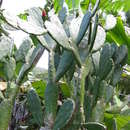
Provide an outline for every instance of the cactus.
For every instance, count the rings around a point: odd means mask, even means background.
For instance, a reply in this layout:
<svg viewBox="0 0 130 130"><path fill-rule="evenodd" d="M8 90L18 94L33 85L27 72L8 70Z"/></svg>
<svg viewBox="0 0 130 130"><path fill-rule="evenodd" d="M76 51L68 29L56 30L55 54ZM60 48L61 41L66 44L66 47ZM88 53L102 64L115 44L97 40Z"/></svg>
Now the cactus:
<svg viewBox="0 0 130 130"><path fill-rule="evenodd" d="M7 130L8 128L9 123L11 119L12 109L13 108L12 101L9 99L4 99L0 104L0 129L3 130Z"/></svg>
<svg viewBox="0 0 130 130"><path fill-rule="evenodd" d="M15 53L15 58L17 62L20 61L24 62L25 60L25 58L28 52L31 48L33 44L31 40L29 39L24 39L23 43L21 44L19 48Z"/></svg>
<svg viewBox="0 0 130 130"><path fill-rule="evenodd" d="M101 80L105 79L109 73L112 69L113 65L113 62L111 58L110 60L111 53L109 49L109 45L105 45L103 48L103 50L101 52L99 66L98 76L99 76Z"/></svg>
<svg viewBox="0 0 130 130"><path fill-rule="evenodd" d="M46 116L45 123L49 125L51 128L52 126L56 116L57 108L58 93L58 89L55 83L51 82L48 82L47 87L46 85L45 96L45 112Z"/></svg>
<svg viewBox="0 0 130 130"><path fill-rule="evenodd" d="M58 90L58 88L55 82L54 81L55 74L54 61L54 53L52 49L51 52L49 54L49 58L48 73L48 81L45 91L45 117L46 115L45 120L45 124L49 126L49 128L52 128L56 115L57 109L58 93L59 95Z"/></svg>
<svg viewBox="0 0 130 130"><path fill-rule="evenodd" d="M57 69L56 74L55 81L57 82L67 71L71 65L73 61L73 56L72 52L64 51L61 57L60 62Z"/></svg>
<svg viewBox="0 0 130 130"><path fill-rule="evenodd" d="M52 125L52 123L53 123L56 116L57 107L58 93L58 89L55 83L51 82L49 82L46 87L45 94L45 108L46 118L47 118L45 122L45 123L48 122Z"/></svg>
<svg viewBox="0 0 130 130"><path fill-rule="evenodd" d="M92 12L88 11L87 12L84 16L80 26L79 32L77 37L76 44L78 45L84 36L86 32L86 31L88 28L91 18L91 13Z"/></svg>
<svg viewBox="0 0 130 130"><path fill-rule="evenodd" d="M60 45L64 48L70 50L71 50L71 47L69 43L69 39L66 34L64 30L62 25L57 17L55 15L55 17L58 22L56 23L47 21L46 20L45 25L50 34L53 38L54 39L60 44L58 45ZM67 44L64 44L65 43Z"/></svg>
<svg viewBox="0 0 130 130"><path fill-rule="evenodd" d="M11 57L10 59L5 62L4 67L4 71L6 78L7 81L10 81L14 78L16 65L15 59Z"/></svg>
<svg viewBox="0 0 130 130"><path fill-rule="evenodd" d="M0 111L0 125L3 124L2 129L7 129L11 116L12 107L14 103L15 98L17 94L21 84L27 79L28 72L34 67L45 49L49 52L49 57L48 74L47 85L44 92L44 100L45 116L44 120L40 100L37 94L34 90L30 90L27 94L28 107L37 125L42 126L44 121L44 129L50 129L57 130L61 129L66 130L75 130L86 129L91 130L95 129L106 130L105 126L99 123L93 121L102 122L103 119L104 106L109 102L113 95L113 85L117 84L122 71L121 68L123 66L127 56L127 49L124 45L119 47L113 44L109 45L108 44L102 45L105 41L105 35L100 45L100 43L97 28L99 29L98 22L98 15L95 16L95 20L94 23L92 17L94 16L99 5L100 0L96 0L96 4L92 10L90 1L89 8L82 19L80 13L78 18L70 19L76 22L76 28L74 24L69 26L65 25L69 18L64 15L64 19L59 19L55 13L49 16L46 21L43 21L42 16L46 12L42 12L39 8L33 8L27 11L28 15L26 21L14 19L10 22L8 22L8 18L12 18L4 14L6 22L11 25L16 29L20 29L29 34L32 40L25 40L23 45L13 54L7 51L0 59L7 57L13 61L9 61L6 63L14 63L13 68L12 67L13 64L4 64L5 72L11 70L5 74L7 79L9 87L4 95L6 99L1 98ZM16 66L18 66L18 62L22 62L23 66L21 68L18 76L15 83L11 83L14 79L15 62L13 58L14 56L16 61ZM114 108L106 111L108 112L115 112L115 106ZM9 108L9 104L11 106L5 114L5 107ZM7 117L5 124L1 119ZM95 47L95 44L98 40L99 45ZM69 88L65 88L65 84L67 84ZM91 27L92 23L94 25L93 30ZM106 34L104 29L102 28L103 32ZM31 20L34 23L30 24ZM69 89L70 86L74 88ZM61 102L60 106L57 105ZM72 99L66 99L67 97ZM89 29L89 35L88 32L88 27ZM60 89L59 87L64 87ZM123 107L121 106L119 110ZM4 111L4 114L1 112ZM116 74L114 75L114 71ZM70 23L73 24L74 22ZM48 16L48 10L47 13Z"/></svg>
<svg viewBox="0 0 130 130"><path fill-rule="evenodd" d="M114 57L114 61L116 65L119 64L124 65L125 62L127 58L128 50L126 46L125 45L121 45L115 53Z"/></svg>
<svg viewBox="0 0 130 130"><path fill-rule="evenodd" d="M96 127L96 130L107 130L106 126L105 126L102 124L95 122L89 122L85 124L83 124L84 129L85 128L87 128L87 130L94 130Z"/></svg>
<svg viewBox="0 0 130 130"><path fill-rule="evenodd" d="M53 130L59 130L64 128L68 123L71 119L75 109L75 104L73 100L71 99L67 99L60 108L57 114L54 124Z"/></svg>
<svg viewBox="0 0 130 130"><path fill-rule="evenodd" d="M43 122L43 115L42 108L41 104L40 99L36 93L32 88L31 90L29 90L28 94L27 92L27 97L28 107L30 111L32 114L33 118L38 125L41 126L42 126Z"/></svg>
<svg viewBox="0 0 130 130"><path fill-rule="evenodd" d="M90 32L91 35L90 35L90 48L89 48L89 53L92 50L94 43L95 42L96 34L97 34L97 28L98 28L98 15L96 15L96 17L95 17L95 22L94 23L93 31L92 34L91 34L91 32ZM91 36L92 35L92 36Z"/></svg>

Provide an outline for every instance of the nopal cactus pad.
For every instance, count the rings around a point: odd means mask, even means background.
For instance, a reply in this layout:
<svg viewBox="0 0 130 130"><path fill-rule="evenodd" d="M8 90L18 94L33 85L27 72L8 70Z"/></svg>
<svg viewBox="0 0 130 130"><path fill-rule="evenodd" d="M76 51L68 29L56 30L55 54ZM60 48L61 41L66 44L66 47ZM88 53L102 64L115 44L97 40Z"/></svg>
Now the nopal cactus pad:
<svg viewBox="0 0 130 130"><path fill-rule="evenodd" d="M54 125L53 130L59 130L65 127L72 117L73 113L75 109L75 104L73 100L69 99L65 101L61 107L57 115Z"/></svg>

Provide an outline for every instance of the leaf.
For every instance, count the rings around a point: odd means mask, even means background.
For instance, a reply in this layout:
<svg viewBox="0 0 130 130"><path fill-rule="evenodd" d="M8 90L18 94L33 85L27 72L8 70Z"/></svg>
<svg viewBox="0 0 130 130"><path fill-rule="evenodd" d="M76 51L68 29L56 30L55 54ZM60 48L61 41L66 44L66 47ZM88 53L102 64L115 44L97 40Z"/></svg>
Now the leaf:
<svg viewBox="0 0 130 130"><path fill-rule="evenodd" d="M21 18L21 19L26 21L27 19L28 13L26 11L25 13L21 13L17 16L20 18Z"/></svg>
<svg viewBox="0 0 130 130"><path fill-rule="evenodd" d="M61 10L63 6L64 0L54 0L54 8L56 12L56 13L60 11Z"/></svg>
<svg viewBox="0 0 130 130"><path fill-rule="evenodd" d="M122 20L121 19L119 16L117 19L117 24L116 25L112 30L108 31L108 33L111 37L114 42L115 40L115 43L117 43L121 45L121 44L125 44L128 45L129 41L128 43L129 40L127 35L126 35ZM120 34L120 38L119 36Z"/></svg>
<svg viewBox="0 0 130 130"><path fill-rule="evenodd" d="M130 121L130 116L120 116L120 115L116 117L117 129L119 130L127 125L128 125L128 124Z"/></svg>
<svg viewBox="0 0 130 130"><path fill-rule="evenodd" d="M126 34L123 23L120 17L117 18L117 23L115 27L111 30L107 32L107 38L106 36L107 41L113 42L111 41L113 41L118 45L119 44L120 45L124 44L127 45L128 49L128 62L127 62L129 65L130 61L130 52L129 54L130 50L129 52L130 48L130 44L129 46L130 40L130 39L128 35Z"/></svg>
<svg viewBox="0 0 130 130"><path fill-rule="evenodd" d="M44 98L44 95L46 87L46 82L41 80L37 81L32 82L32 86L36 91L39 96L43 98Z"/></svg>
<svg viewBox="0 0 130 130"><path fill-rule="evenodd" d="M117 130L115 129L114 128L114 123L115 125L114 119L114 115L112 114L104 113L104 119L105 125L106 125L108 130Z"/></svg>
<svg viewBox="0 0 130 130"><path fill-rule="evenodd" d="M128 123L122 128L120 129L123 130L129 130L130 128L130 122Z"/></svg>
<svg viewBox="0 0 130 130"><path fill-rule="evenodd" d="M69 99L67 99L60 108L57 114L54 124L53 130L56 130L64 128L69 122L72 117L73 114L75 109L75 104L73 100Z"/></svg>
<svg viewBox="0 0 130 130"><path fill-rule="evenodd" d="M40 126L42 126L43 120L43 115L42 108L41 104L40 99L36 93L32 88L30 91L29 89L29 92L27 94L27 100L29 109L32 114L33 117L36 123Z"/></svg>
<svg viewBox="0 0 130 130"><path fill-rule="evenodd" d="M130 2L127 0L118 0L114 1L110 0L101 0L100 2L100 6L99 7L104 11L108 13L116 13L120 10L126 11L127 12L130 8ZM88 8L89 2L88 0L83 0L81 3L82 10L84 11ZM92 5L93 7L96 2L96 0L91 0Z"/></svg>
<svg viewBox="0 0 130 130"><path fill-rule="evenodd" d="M65 0L70 10L74 9L72 10L76 9L79 9L80 0Z"/></svg>
<svg viewBox="0 0 130 130"><path fill-rule="evenodd" d="M61 82L60 84L60 88L64 97L68 98L71 97L71 89L69 85L68 87L68 84L64 82Z"/></svg>

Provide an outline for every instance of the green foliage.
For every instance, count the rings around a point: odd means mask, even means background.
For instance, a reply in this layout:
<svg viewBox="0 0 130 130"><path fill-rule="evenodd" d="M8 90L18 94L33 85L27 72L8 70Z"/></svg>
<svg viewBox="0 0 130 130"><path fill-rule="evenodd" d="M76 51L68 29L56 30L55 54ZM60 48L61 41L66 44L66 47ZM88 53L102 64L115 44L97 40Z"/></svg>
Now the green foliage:
<svg viewBox="0 0 130 130"><path fill-rule="evenodd" d="M130 2L127 0L114 0L116 1L108 0L101 0L100 5L99 7L101 7L99 8L108 13L116 13L120 10L122 9L122 10L127 12L130 8ZM87 7L88 9L89 1L90 0L84 0L80 3L83 10L86 10ZM96 0L91 0L92 5L94 5L96 2Z"/></svg>
<svg viewBox="0 0 130 130"><path fill-rule="evenodd" d="M70 10L71 9L78 9L79 8L80 0L65 0L65 1L67 4Z"/></svg>
<svg viewBox="0 0 130 130"><path fill-rule="evenodd" d="M117 130L127 130L128 127L129 129L130 124L129 126L130 116L126 116L118 115L109 114L105 113L105 123L108 129L114 129L114 125L116 125ZM117 122L116 123L116 124L113 123Z"/></svg>
<svg viewBox="0 0 130 130"><path fill-rule="evenodd" d="M64 97L69 98L71 97L71 89L69 85L67 83L63 82L62 84L62 81L60 85L61 91Z"/></svg>
<svg viewBox="0 0 130 130"><path fill-rule="evenodd" d="M32 82L32 85L34 89L35 89L38 95L42 98L44 98L44 95L46 86L46 82L45 82L41 80L40 81L36 81Z"/></svg>
<svg viewBox="0 0 130 130"><path fill-rule="evenodd" d="M64 1L65 0L54 0L54 8L56 12L56 13L60 11L62 8Z"/></svg>
<svg viewBox="0 0 130 130"><path fill-rule="evenodd" d="M112 42L113 41L118 44L120 45L125 44L128 48L128 54L130 51L129 52L130 44L129 46L130 38L126 33L124 28L123 23L120 17L117 18L117 23L115 27L109 31L107 33L107 41ZM128 56L128 63L129 65L130 57L129 59L130 55L129 53Z"/></svg>

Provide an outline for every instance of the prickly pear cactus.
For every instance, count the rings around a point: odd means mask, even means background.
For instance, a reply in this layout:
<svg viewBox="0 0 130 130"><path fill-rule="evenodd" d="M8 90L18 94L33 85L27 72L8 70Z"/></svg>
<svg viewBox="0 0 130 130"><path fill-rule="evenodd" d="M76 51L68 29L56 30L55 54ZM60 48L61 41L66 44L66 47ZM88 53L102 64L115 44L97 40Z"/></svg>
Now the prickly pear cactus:
<svg viewBox="0 0 130 130"><path fill-rule="evenodd" d="M46 87L45 94L45 112L46 116L45 119L45 123L51 127L52 127L53 124L56 116L57 108L58 93L58 88L55 83L51 82L49 82Z"/></svg>
<svg viewBox="0 0 130 130"><path fill-rule="evenodd" d="M95 122L89 122L85 124L83 124L84 129L85 128L87 128L87 130L96 130L94 129L99 130L108 130L105 128L107 127L102 124Z"/></svg>
<svg viewBox="0 0 130 130"><path fill-rule="evenodd" d="M4 99L0 104L0 129L3 130L7 130L8 128L9 123L11 119L12 109L13 108L12 101L8 99Z"/></svg>
<svg viewBox="0 0 130 130"><path fill-rule="evenodd" d="M54 125L53 130L59 130L64 128L68 123L71 119L75 109L75 104L73 100L71 99L67 99L60 108L57 114Z"/></svg>
<svg viewBox="0 0 130 130"><path fill-rule="evenodd" d="M40 99L36 93L35 90L31 89L31 91L30 89L27 95L27 100L29 109L32 114L33 117L36 123L40 126L42 126L43 120L43 115L42 108L41 104Z"/></svg>
<svg viewBox="0 0 130 130"><path fill-rule="evenodd" d="M7 81L11 81L13 78L15 74L16 63L14 58L12 56L10 59L5 62L4 67L4 71L6 78Z"/></svg>
<svg viewBox="0 0 130 130"><path fill-rule="evenodd" d="M103 48L103 50L101 52L99 65L99 69L98 74L101 80L105 79L112 69L113 65L113 60L112 62L111 55L109 49L109 45L105 45Z"/></svg>

